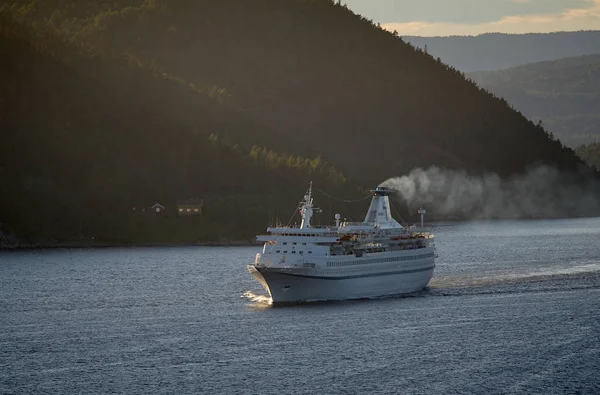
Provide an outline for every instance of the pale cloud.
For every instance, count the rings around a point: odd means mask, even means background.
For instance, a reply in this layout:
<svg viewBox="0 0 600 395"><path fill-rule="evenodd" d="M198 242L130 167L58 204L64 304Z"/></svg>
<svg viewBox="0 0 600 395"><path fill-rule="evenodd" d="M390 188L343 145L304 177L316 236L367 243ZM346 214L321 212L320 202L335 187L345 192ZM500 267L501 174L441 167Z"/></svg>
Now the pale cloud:
<svg viewBox="0 0 600 395"><path fill-rule="evenodd" d="M420 21L397 23L386 23L381 26L390 31L396 30L401 35L436 36L461 35L475 35L489 32L512 33L548 32L561 31L594 30L600 30L600 0L587 0L587 7L567 9L559 13L547 14L513 15L504 17L496 21L481 23L453 23ZM526 2L531 0L506 0L512 2Z"/></svg>

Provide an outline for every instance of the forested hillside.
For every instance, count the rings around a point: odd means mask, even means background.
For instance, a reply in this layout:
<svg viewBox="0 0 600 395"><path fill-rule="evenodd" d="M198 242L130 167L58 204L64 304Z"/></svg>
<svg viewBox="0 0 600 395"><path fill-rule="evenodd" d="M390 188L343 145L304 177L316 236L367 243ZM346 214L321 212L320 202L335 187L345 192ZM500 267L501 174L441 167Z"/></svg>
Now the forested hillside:
<svg viewBox="0 0 600 395"><path fill-rule="evenodd" d="M595 142L597 143L592 143L580 146L576 150L577 154L589 164L596 167L598 169L600 169L600 142Z"/></svg>
<svg viewBox="0 0 600 395"><path fill-rule="evenodd" d="M428 53L435 57L440 57L442 61L464 72L487 71L497 70L514 67L526 64L569 57L600 53L600 31L580 31L576 32L566 32L515 34L489 33L475 36L421 37L407 36L403 39L421 49L427 48Z"/></svg>
<svg viewBox="0 0 600 395"><path fill-rule="evenodd" d="M375 186L387 177L406 173L415 167L432 165L508 175L542 162L567 170L583 166L574 152L549 137L545 130L511 109L506 101L496 98L465 79L462 73L436 60L334 2L326 0L113 1L31 0L4 2L1 9L2 45L2 125L0 218L22 235L68 237L93 234L111 240L181 240L250 237L273 217L285 218L310 178L337 196L356 197L360 186ZM131 206L198 196L206 197L206 214L185 226L180 222L130 216ZM344 208L347 217L359 218L364 208ZM327 215L338 209L330 200Z"/></svg>
<svg viewBox="0 0 600 395"><path fill-rule="evenodd" d="M600 141L600 54L598 54L530 64L509 69L497 71L469 73L468 77L490 92L503 97L517 109L535 121L541 119L545 127L565 144L572 147L591 142Z"/></svg>
<svg viewBox="0 0 600 395"><path fill-rule="evenodd" d="M225 136L231 127L267 133L239 114L220 108L189 88L150 74L142 68L131 67L117 59L82 59L59 42L48 42L44 48L36 48L19 36L29 33L3 19L0 41L0 85L2 143L0 147L0 223L8 224L20 237L34 240L42 236L51 241L84 239L89 242L91 238L112 242L184 242L241 239L259 231L277 218L286 223L310 179L339 194L358 194L357 188L344 189L346 182L342 174L319 157L311 159L277 152L264 147L235 144ZM204 197L205 214L198 218L177 218L175 207L177 200L192 197ZM184 99L191 103L198 125L186 125L186 109L179 109L180 118L165 115L171 98ZM157 201L169 209L166 216L138 213L142 208L149 209ZM67 54L70 62L84 68L85 72L65 64Z"/></svg>

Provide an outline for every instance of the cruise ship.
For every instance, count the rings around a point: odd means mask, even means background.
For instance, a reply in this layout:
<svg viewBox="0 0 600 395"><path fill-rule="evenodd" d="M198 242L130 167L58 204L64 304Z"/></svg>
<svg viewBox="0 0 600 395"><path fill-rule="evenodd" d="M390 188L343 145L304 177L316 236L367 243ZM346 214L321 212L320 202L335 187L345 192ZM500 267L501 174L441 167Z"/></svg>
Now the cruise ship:
<svg viewBox="0 0 600 395"><path fill-rule="evenodd" d="M311 226L311 220L314 210L311 184L299 206L302 221L299 227L268 227L267 234L257 236L257 240L265 242L262 251L256 255L254 263L248 266L248 270L270 295L272 304L371 298L415 292L426 287L432 277L435 266L435 256L434 235L423 230L422 217L425 210L421 210L421 228L405 228L391 216L389 196L394 191L381 187L372 190L372 199L365 218L363 222L342 222L340 214L335 214L335 224L329 227Z"/></svg>

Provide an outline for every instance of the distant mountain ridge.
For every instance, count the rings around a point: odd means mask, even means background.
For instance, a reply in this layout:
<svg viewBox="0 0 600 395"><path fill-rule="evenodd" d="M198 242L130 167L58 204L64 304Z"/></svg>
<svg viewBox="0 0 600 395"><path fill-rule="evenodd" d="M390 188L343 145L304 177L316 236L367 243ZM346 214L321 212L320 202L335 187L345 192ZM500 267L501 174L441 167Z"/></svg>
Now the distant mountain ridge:
<svg viewBox="0 0 600 395"><path fill-rule="evenodd" d="M487 71L504 69L535 62L600 53L600 31L579 31L571 32L516 34L490 33L474 36L423 37L411 36L404 36L403 40L421 49L427 48L427 52L436 58L440 57L442 61L464 72Z"/></svg>
<svg viewBox="0 0 600 395"><path fill-rule="evenodd" d="M515 108L534 120L541 120L546 128L567 145L573 147L592 142L600 141L600 54L561 59L529 64L503 70L468 73L468 77L487 90L506 99Z"/></svg>

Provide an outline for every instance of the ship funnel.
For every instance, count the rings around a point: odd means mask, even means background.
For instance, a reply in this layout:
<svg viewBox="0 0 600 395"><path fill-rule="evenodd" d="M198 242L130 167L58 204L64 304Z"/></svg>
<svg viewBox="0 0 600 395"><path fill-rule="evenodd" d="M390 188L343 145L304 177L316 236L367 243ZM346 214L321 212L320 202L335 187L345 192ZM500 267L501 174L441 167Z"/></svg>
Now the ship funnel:
<svg viewBox="0 0 600 395"><path fill-rule="evenodd" d="M382 187L377 187L376 189L372 190L373 196L371 203L366 216L364 222L369 223L375 223L375 225L382 229L396 228L397 229L403 227L391 216L391 207L388 196L396 191Z"/></svg>

